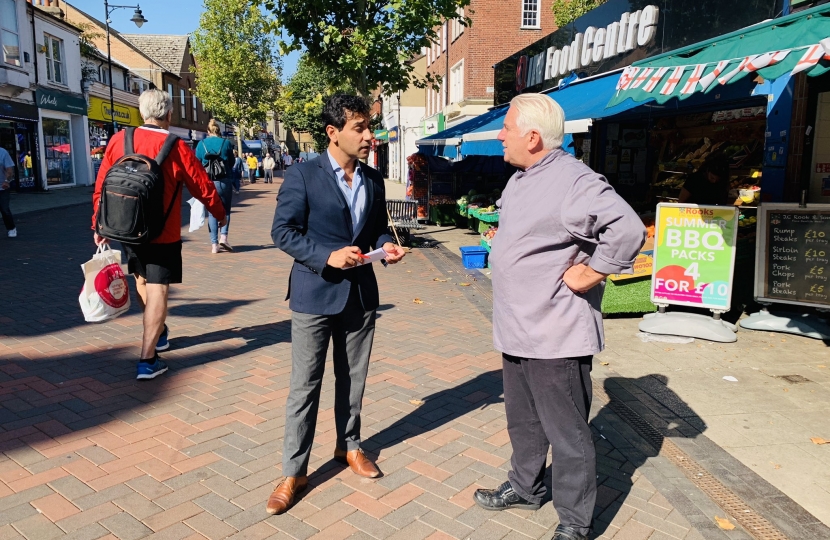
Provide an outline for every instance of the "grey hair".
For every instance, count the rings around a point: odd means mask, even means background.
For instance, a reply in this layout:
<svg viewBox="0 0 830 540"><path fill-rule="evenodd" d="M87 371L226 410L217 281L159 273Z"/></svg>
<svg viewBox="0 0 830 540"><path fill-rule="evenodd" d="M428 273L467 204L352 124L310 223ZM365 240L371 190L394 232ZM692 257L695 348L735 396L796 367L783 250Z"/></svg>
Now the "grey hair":
<svg viewBox="0 0 830 540"><path fill-rule="evenodd" d="M168 93L156 88L147 90L142 93L139 98L139 108L142 118L146 121L150 120L165 121L172 108L172 99Z"/></svg>
<svg viewBox="0 0 830 540"><path fill-rule="evenodd" d="M560 105L548 95L536 93L529 93L516 96L510 101L510 106L516 108L518 113L517 126L522 136L533 130L537 131L542 139L544 149L551 150L562 146L564 135L565 114Z"/></svg>

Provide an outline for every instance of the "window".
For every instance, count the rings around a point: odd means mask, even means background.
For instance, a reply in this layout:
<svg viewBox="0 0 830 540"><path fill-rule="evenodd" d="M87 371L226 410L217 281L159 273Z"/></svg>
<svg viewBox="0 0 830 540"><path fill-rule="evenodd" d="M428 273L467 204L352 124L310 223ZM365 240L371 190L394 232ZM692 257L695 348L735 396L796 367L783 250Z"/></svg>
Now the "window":
<svg viewBox="0 0 830 540"><path fill-rule="evenodd" d="M109 85L109 73L107 65L102 65L99 70L100 72L99 81L105 85ZM49 67L47 62L47 71L48 73Z"/></svg>
<svg viewBox="0 0 830 540"><path fill-rule="evenodd" d="M174 95L173 90L173 86L172 84L168 84L168 89L167 91L169 95L171 100L172 100Z"/></svg>
<svg viewBox="0 0 830 540"><path fill-rule="evenodd" d="M463 34L465 26L462 24L461 19L453 19L452 24L452 40L454 41ZM458 17L464 18L464 8L460 6L457 10Z"/></svg>
<svg viewBox="0 0 830 540"><path fill-rule="evenodd" d="M464 61L463 59L456 64L456 65L452 67L450 74L451 93L450 102L455 103L462 101L464 98Z"/></svg>
<svg viewBox="0 0 830 540"><path fill-rule="evenodd" d="M192 118L194 122L198 122L197 109L197 97L194 95L192 95L192 107L193 113Z"/></svg>
<svg viewBox="0 0 830 540"><path fill-rule="evenodd" d="M180 115L181 119L185 119L187 118L186 113L186 107L185 90L182 88L180 88Z"/></svg>
<svg viewBox="0 0 830 540"><path fill-rule="evenodd" d="M448 24L446 21L443 23L442 30L441 40L442 48L441 46L442 51L446 51L447 50Z"/></svg>
<svg viewBox="0 0 830 540"><path fill-rule="evenodd" d="M441 77L440 90L440 108L443 109L447 104L447 97L446 76Z"/></svg>
<svg viewBox="0 0 830 540"><path fill-rule="evenodd" d="M63 44L61 40L44 33L44 45L45 47L47 79L52 82L65 85L64 66L62 50Z"/></svg>
<svg viewBox="0 0 830 540"><path fill-rule="evenodd" d="M522 12L522 28L540 28L539 14L540 6L540 0L522 0L523 9Z"/></svg>
<svg viewBox="0 0 830 540"><path fill-rule="evenodd" d="M0 0L0 45L2 43L3 61L8 64L21 67L17 15L17 10L15 0Z"/></svg>
<svg viewBox="0 0 830 540"><path fill-rule="evenodd" d="M433 48L430 46L427 50L426 54L427 60L427 66L431 65L432 63L432 54Z"/></svg>

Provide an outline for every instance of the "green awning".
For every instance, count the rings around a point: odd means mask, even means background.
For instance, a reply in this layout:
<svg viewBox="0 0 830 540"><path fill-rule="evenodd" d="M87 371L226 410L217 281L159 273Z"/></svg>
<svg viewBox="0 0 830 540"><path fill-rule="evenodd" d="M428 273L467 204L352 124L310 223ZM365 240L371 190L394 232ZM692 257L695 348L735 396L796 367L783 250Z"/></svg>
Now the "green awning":
<svg viewBox="0 0 830 540"><path fill-rule="evenodd" d="M374 138L377 140L387 140L389 139L389 135L388 130L375 130L374 133Z"/></svg>
<svg viewBox="0 0 830 540"><path fill-rule="evenodd" d="M673 98L685 99L698 92L711 93L723 84L733 83L749 75L759 75L766 80L773 80L782 76L806 71L811 76L820 75L830 70L830 5L823 5L808 10L748 27L737 31L634 63L624 70L617 85L617 92L606 107L612 107L630 99L636 103L655 101L661 104Z"/></svg>

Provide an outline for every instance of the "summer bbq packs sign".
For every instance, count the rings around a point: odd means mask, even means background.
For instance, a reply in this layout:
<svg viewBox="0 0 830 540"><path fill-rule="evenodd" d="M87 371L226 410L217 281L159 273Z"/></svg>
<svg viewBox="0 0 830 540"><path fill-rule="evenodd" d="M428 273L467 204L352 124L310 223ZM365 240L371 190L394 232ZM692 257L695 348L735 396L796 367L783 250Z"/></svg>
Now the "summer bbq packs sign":
<svg viewBox="0 0 830 540"><path fill-rule="evenodd" d="M657 206L651 301L658 305L682 305L728 312L730 305L738 225L738 211L734 207L673 204L661 204Z"/></svg>

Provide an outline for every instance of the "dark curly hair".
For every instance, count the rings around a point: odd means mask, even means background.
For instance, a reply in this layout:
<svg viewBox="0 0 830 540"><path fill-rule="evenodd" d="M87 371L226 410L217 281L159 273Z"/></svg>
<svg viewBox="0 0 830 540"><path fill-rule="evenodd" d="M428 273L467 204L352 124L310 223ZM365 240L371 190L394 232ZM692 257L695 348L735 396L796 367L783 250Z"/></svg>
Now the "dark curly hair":
<svg viewBox="0 0 830 540"><path fill-rule="evenodd" d="M330 125L334 127L339 131L342 131L348 120L355 115L364 117L370 119L370 106L366 99L356 95L340 94L335 94L328 98L325 103L321 114L323 129Z"/></svg>

